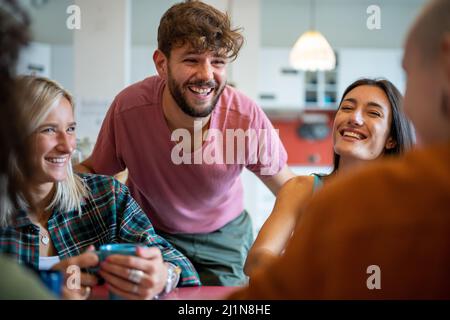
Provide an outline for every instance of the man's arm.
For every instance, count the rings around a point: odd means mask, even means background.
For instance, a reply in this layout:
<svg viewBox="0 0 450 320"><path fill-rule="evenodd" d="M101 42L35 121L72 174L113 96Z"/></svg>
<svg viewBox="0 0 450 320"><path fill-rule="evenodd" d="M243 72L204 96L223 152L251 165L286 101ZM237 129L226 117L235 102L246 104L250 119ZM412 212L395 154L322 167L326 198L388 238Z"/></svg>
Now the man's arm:
<svg viewBox="0 0 450 320"><path fill-rule="evenodd" d="M295 175L286 164L278 173L272 176L262 177L260 177L261 181L270 189L275 196L276 196L278 192L285 183L292 178L296 176Z"/></svg>
<svg viewBox="0 0 450 320"><path fill-rule="evenodd" d="M92 157L89 157L82 162L74 166L74 170L79 173L89 173L96 174L95 170L93 168L93 164L91 158ZM124 170L119 172L113 175L115 179L119 180L121 183L125 184L128 178L128 170L126 169Z"/></svg>

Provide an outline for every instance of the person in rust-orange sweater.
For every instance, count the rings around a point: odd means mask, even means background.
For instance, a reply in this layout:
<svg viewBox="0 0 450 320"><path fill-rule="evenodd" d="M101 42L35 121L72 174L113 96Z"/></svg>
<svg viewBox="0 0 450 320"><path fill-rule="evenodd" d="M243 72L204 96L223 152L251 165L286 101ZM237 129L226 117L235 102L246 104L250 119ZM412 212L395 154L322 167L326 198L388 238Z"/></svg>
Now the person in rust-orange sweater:
<svg viewBox="0 0 450 320"><path fill-rule="evenodd" d="M418 143L418 147L401 158L389 160L381 160L354 173L334 180L317 193L302 215L292 238L283 256L265 269L254 274L248 287L232 295L230 299L416 299L441 298L450 299L450 82L450 0L434 0L426 6L410 31L406 44L403 66L407 74L407 87L405 97L405 112L415 125Z"/></svg>

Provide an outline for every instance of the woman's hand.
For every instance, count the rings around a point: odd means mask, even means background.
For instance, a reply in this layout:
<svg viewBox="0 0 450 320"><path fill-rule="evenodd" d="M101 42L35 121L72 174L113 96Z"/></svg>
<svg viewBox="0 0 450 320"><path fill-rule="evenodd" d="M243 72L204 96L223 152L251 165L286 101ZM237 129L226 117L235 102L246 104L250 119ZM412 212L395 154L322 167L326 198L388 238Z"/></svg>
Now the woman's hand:
<svg viewBox="0 0 450 320"><path fill-rule="evenodd" d="M98 257L94 252L90 252L95 250L94 246L90 246L87 252L80 255L66 259L55 265L52 269L61 271L64 275L64 284L62 292L63 299L80 300L84 300L88 298L91 291L91 287L97 285L97 277L88 273L82 272L78 275L77 273L69 272L71 266L76 266L80 269L94 267L98 265L99 261ZM71 278L79 276L79 279Z"/></svg>
<svg viewBox="0 0 450 320"><path fill-rule="evenodd" d="M155 247L137 247L136 252L136 256L120 255L112 255L107 257L100 265L100 270L99 274L104 278L108 285L110 291L115 294L127 299L151 299L163 291L167 281L168 273L168 267L162 258L161 251Z"/></svg>

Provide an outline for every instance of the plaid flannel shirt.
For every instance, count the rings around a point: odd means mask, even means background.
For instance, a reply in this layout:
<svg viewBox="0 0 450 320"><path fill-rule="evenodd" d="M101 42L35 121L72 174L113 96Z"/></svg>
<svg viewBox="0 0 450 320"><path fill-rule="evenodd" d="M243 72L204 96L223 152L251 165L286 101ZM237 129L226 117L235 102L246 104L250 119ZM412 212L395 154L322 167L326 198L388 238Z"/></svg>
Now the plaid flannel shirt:
<svg viewBox="0 0 450 320"><path fill-rule="evenodd" d="M156 234L150 220L131 196L127 187L111 177L98 175L80 174L90 190L91 197L81 203L81 214L76 210L68 212L61 212L55 209L48 221L48 230L56 250L61 260L70 257L79 255L85 251L89 245L93 245L98 249L102 244L117 243L141 243L148 246L156 246L161 250L164 261L171 263L181 268L179 286L195 286L200 285L198 274L189 260L164 239ZM11 256L21 262L37 269L39 265L39 228L31 222L25 210L19 210L12 223L7 228L0 228L0 252Z"/></svg>

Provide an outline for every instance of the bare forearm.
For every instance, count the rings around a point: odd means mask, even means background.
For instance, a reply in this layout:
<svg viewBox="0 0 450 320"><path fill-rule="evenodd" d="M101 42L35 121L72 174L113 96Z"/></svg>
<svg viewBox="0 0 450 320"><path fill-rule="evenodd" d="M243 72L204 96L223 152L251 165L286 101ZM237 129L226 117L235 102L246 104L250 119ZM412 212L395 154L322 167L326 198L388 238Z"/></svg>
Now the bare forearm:
<svg viewBox="0 0 450 320"><path fill-rule="evenodd" d="M267 265L282 253L291 235L293 229L294 229L296 220L295 213L289 212L281 212L275 207L274 211L271 214L262 227L255 241L248 254L243 271L249 276L255 270Z"/></svg>
<svg viewBox="0 0 450 320"><path fill-rule="evenodd" d="M300 176L293 179L286 183L280 190L276 200L274 208L268 218L263 225L252 247L249 252L244 269L246 274L252 273L254 269L258 269L262 266L266 265L282 253L293 232L297 222L299 214L312 194L313 181L311 177Z"/></svg>

